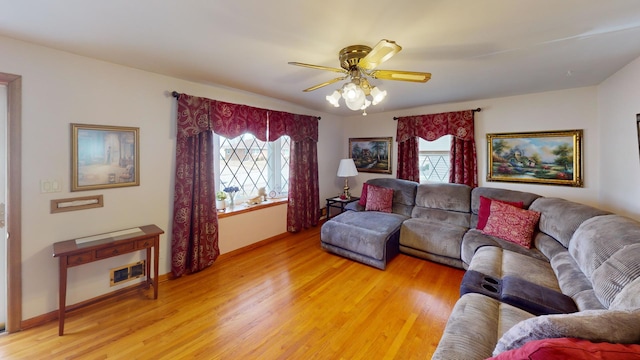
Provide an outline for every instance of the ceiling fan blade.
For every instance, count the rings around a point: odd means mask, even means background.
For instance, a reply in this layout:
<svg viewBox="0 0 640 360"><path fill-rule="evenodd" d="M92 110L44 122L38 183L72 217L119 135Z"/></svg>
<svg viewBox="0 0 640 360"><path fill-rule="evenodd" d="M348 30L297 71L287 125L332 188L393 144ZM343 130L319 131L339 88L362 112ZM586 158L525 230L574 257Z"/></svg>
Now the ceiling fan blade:
<svg viewBox="0 0 640 360"><path fill-rule="evenodd" d="M346 73L347 71L343 69L339 68L335 68L317 65L308 64L304 63L296 62L288 62L288 64L298 66L304 67L321 70L334 71L332 72Z"/></svg>
<svg viewBox="0 0 640 360"><path fill-rule="evenodd" d="M375 68L399 52L402 48L393 41L383 39L363 58L359 61L358 66L363 69L367 70L371 70Z"/></svg>
<svg viewBox="0 0 640 360"><path fill-rule="evenodd" d="M370 76L376 79L391 80L405 81L416 82L427 82L431 77L431 73L417 72L408 71L386 70L376 70L372 72L371 71Z"/></svg>
<svg viewBox="0 0 640 360"><path fill-rule="evenodd" d="M311 87L304 90L302 91L307 92L313 91L315 90L334 83L339 81L344 80L348 77L346 76L342 77L339 77L325 82Z"/></svg>

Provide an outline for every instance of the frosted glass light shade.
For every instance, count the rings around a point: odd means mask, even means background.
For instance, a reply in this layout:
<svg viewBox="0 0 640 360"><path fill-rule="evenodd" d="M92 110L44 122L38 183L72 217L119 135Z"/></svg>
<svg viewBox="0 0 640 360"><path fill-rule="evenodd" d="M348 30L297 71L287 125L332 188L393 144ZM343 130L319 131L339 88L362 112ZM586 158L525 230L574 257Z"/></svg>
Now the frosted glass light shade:
<svg viewBox="0 0 640 360"><path fill-rule="evenodd" d="M339 107L339 100L341 96L340 92L336 90L330 95L326 96L326 100L330 103L335 107Z"/></svg>
<svg viewBox="0 0 640 360"><path fill-rule="evenodd" d="M373 99L372 104L375 105L376 105L386 97L387 93L386 91L382 91L377 88L378 87L373 87L371 91L371 95Z"/></svg>
<svg viewBox="0 0 640 360"><path fill-rule="evenodd" d="M345 100L347 107L352 110L360 110L364 104L366 95L365 95L363 90L360 87L353 83L348 83L343 87L342 92L342 96Z"/></svg>

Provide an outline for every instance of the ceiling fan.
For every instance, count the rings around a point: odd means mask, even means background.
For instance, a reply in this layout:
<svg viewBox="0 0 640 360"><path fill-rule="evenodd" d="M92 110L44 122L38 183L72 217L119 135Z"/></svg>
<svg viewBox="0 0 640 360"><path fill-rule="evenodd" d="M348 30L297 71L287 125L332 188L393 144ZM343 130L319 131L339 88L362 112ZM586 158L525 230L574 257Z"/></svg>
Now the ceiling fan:
<svg viewBox="0 0 640 360"><path fill-rule="evenodd" d="M321 70L325 70L344 74L344 75L303 90L305 92L310 92L337 82L347 79L351 80L326 98L333 106L338 107L340 97L344 98L347 105L351 110L364 110L363 115L367 115L365 109L371 104L376 105L386 96L386 91L382 91L370 84L367 78L415 82L427 82L431 77L431 73L394 70L378 70L377 67L399 52L402 48L393 41L383 39L372 48L365 45L353 45L343 48L339 53L340 68L336 68L290 61L288 64ZM368 100L365 96L371 96L373 100Z"/></svg>

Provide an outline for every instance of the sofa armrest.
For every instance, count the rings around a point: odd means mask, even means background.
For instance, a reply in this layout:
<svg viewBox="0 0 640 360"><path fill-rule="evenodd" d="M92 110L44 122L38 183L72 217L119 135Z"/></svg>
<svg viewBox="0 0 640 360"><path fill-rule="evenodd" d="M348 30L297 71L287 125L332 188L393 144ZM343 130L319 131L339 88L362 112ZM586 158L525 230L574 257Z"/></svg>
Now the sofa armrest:
<svg viewBox="0 0 640 360"><path fill-rule="evenodd" d="M366 208L358 203L360 202L355 201L350 203L349 203L345 206L345 210L358 211L364 211L365 209Z"/></svg>

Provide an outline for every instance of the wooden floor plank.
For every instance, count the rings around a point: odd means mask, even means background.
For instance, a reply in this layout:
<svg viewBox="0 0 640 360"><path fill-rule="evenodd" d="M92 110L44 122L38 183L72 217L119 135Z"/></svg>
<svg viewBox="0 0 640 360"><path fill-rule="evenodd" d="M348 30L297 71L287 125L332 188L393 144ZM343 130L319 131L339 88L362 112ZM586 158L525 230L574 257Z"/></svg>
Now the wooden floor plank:
<svg viewBox="0 0 640 360"><path fill-rule="evenodd" d="M0 358L5 359L353 359L419 359L430 358L443 331L446 321L457 298L463 271L401 254L383 271L325 252L320 248L319 227L271 242L246 252L221 257L212 267L199 273L160 283L158 300L151 300L152 290L141 290L106 300L68 313L63 337L57 336L57 322L52 322L18 333L0 336Z"/></svg>

